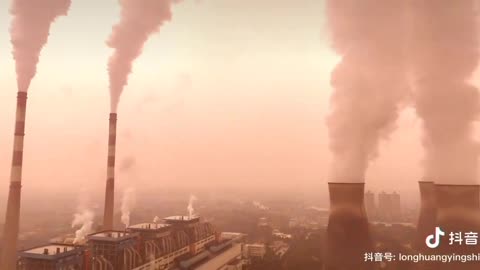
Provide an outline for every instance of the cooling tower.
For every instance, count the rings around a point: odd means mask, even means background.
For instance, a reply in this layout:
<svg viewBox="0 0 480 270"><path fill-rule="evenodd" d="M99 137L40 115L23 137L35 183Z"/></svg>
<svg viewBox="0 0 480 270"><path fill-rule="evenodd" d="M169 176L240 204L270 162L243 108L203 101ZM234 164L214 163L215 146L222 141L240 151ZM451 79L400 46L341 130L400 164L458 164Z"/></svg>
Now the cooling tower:
<svg viewBox="0 0 480 270"><path fill-rule="evenodd" d="M104 230L113 230L114 201L115 167L116 136L117 114L111 112L109 120L109 131L108 148L107 171L107 176L105 197L104 219L103 224Z"/></svg>
<svg viewBox="0 0 480 270"><path fill-rule="evenodd" d="M373 252L373 246L369 230L369 226L364 205L364 183L329 183L330 203L330 213L327 231L327 235L326 270L350 270L354 269L362 270L373 269L372 265L364 262L364 254L367 252Z"/></svg>
<svg viewBox="0 0 480 270"><path fill-rule="evenodd" d="M437 222L439 227L446 233L440 245L434 252L438 254L465 254L480 253L480 245L468 245L466 241L467 237L466 233L480 231L480 185L441 185L437 184L435 188L435 195L437 203ZM436 269L460 269L464 270L473 269L478 269L478 262L467 263L457 262L443 264L439 264ZM460 238L463 242L453 242L450 246L450 233L461 233Z"/></svg>
<svg viewBox="0 0 480 270"><path fill-rule="evenodd" d="M22 174L23 152L24 136L26 112L27 92L18 92L17 100L16 117L14 136L13 152L9 191L7 205L5 224L3 238L4 236L2 255L0 263L0 269L5 270L12 270L16 269L17 251L17 241L19 229L20 206L21 200L21 186Z"/></svg>
<svg viewBox="0 0 480 270"><path fill-rule="evenodd" d="M426 237L434 232L435 228L437 225L436 221L437 215L437 209L435 195L435 186L434 182L430 181L419 181L420 199L420 211L417 226L417 234L416 239L415 248L420 251L428 251L428 247L426 246L425 241Z"/></svg>

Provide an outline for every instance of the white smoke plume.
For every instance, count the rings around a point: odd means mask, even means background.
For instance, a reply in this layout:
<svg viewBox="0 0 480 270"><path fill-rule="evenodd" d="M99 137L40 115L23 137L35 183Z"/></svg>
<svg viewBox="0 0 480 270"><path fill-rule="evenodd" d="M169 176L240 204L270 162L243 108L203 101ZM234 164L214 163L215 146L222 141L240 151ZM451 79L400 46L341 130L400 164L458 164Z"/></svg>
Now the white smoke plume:
<svg viewBox="0 0 480 270"><path fill-rule="evenodd" d="M407 33L406 6L405 1L351 0L327 0L327 8L328 26L331 34L332 46L336 53L341 57L341 61L335 68L331 75L331 84L334 89L330 102L331 110L327 119L332 157L331 177L333 181L346 182L364 182L369 162L377 156L378 145L381 140L387 138L395 126L395 122L409 94L409 86L406 74L405 57Z"/></svg>
<svg viewBox="0 0 480 270"><path fill-rule="evenodd" d="M88 234L92 233L93 229L93 225L94 215L93 211L92 211L88 209L84 209L83 211L74 214L74 219L72 222L72 228L80 227L75 233L75 238L73 243L76 244L83 242Z"/></svg>
<svg viewBox="0 0 480 270"><path fill-rule="evenodd" d="M110 82L111 104L111 112L116 112L121 94L128 81L128 75L131 74L133 61L141 54L145 43L152 34L158 32L163 24L172 18L171 9L172 4L178 2L178 0L120 0L121 10L121 17L119 22L113 27L111 35L107 41L107 45L115 50L109 60L108 67Z"/></svg>
<svg viewBox="0 0 480 270"><path fill-rule="evenodd" d="M478 66L480 55L479 25L478 20L478 1L474 0L450 1L446 0L426 1L411 1L411 11L412 37L409 48L415 86L414 97L415 105L418 116L422 119L424 132L423 145L425 149L424 172L424 177L434 179L437 183L460 184L475 184L478 180L478 167L479 145L474 134L474 125L478 118L480 110L480 99L478 88L469 82Z"/></svg>
<svg viewBox="0 0 480 270"><path fill-rule="evenodd" d="M192 218L193 217L195 213L194 208L193 206L194 202L198 200L196 196L194 195L190 195L189 202L188 207L187 205L188 214L189 218Z"/></svg>
<svg viewBox="0 0 480 270"><path fill-rule="evenodd" d="M131 188L126 188L124 191L122 199L121 208L121 221L125 226L126 228L130 226L130 217L131 211L135 205L136 201L136 196L135 189Z"/></svg>
<svg viewBox="0 0 480 270"><path fill-rule="evenodd" d="M23 92L27 92L31 82L36 73L37 65L39 61L40 53L42 49L48 40L51 25L57 17L67 15L71 2L70 0L44 0L40 1L22 0L13 0L11 7L10 12L13 17L10 30L11 36L11 41L13 48L13 55L16 64L17 82L18 91Z"/></svg>
<svg viewBox="0 0 480 270"><path fill-rule="evenodd" d="M160 223L161 221L161 219L157 216L155 216L153 220L153 223Z"/></svg>
<svg viewBox="0 0 480 270"><path fill-rule="evenodd" d="M79 191L78 206L71 225L72 228L78 228L75 233L75 238L73 243L78 244L84 241L87 235L93 232L94 212L88 207L89 203L89 198L88 194L89 194L87 190L82 187Z"/></svg>

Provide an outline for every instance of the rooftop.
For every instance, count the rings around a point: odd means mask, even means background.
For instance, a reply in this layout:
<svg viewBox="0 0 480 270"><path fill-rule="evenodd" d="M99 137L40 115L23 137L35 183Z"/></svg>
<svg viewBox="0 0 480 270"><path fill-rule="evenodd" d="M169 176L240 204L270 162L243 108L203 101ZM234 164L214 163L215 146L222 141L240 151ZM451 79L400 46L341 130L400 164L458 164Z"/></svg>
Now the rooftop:
<svg viewBox="0 0 480 270"><path fill-rule="evenodd" d="M37 254L54 255L56 252L57 254L57 248L59 252L64 252L73 250L77 247L73 246L63 245L51 244L53 245L47 245L38 247L23 251L24 252L26 253Z"/></svg>
<svg viewBox="0 0 480 270"><path fill-rule="evenodd" d="M49 260L54 260L65 257L70 256L76 255L80 252L83 252L84 248L79 246L63 244L49 244L45 245L36 247L26 250L19 252L19 255L24 258L29 258Z"/></svg>
<svg viewBox="0 0 480 270"><path fill-rule="evenodd" d="M172 216L164 218L164 221L168 224L188 223L192 223L199 222L200 218L200 217L195 215L193 216Z"/></svg>
<svg viewBox="0 0 480 270"><path fill-rule="evenodd" d="M127 228L132 229L136 229L153 230L157 230L171 226L170 224L160 223L142 223L134 225L133 225Z"/></svg>
<svg viewBox="0 0 480 270"><path fill-rule="evenodd" d="M120 241L132 238L136 236L136 234L126 231L101 231L103 232L94 233L89 235L88 238L90 240L113 241Z"/></svg>

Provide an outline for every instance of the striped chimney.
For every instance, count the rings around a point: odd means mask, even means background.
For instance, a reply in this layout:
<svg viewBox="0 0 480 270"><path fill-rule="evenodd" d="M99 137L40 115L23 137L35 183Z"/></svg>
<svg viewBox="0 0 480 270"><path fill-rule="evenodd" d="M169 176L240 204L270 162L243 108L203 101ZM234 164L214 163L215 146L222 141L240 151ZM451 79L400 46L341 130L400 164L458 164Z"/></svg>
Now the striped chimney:
<svg viewBox="0 0 480 270"><path fill-rule="evenodd" d="M346 269L367 270L373 269L372 266L364 261L364 254L367 252L373 252L373 243L370 235L369 226L364 204L364 183L341 183L329 182L330 206L330 212L327 230L327 239L326 270L342 270Z"/></svg>
<svg viewBox="0 0 480 270"><path fill-rule="evenodd" d="M3 247L0 265L0 269L5 270L16 270L17 252L17 242L19 230L20 209L21 199L21 188L22 172L23 154L24 136L26 112L27 94L26 92L18 92L17 100L16 117L13 150L12 165L10 179L10 185L8 197L4 231L3 236Z"/></svg>
<svg viewBox="0 0 480 270"><path fill-rule="evenodd" d="M107 176L105 197L104 220L103 225L105 230L113 230L114 203L114 186L115 182L114 178L115 174L115 162L116 140L117 113L111 113L109 120L109 131L108 148L107 171Z"/></svg>

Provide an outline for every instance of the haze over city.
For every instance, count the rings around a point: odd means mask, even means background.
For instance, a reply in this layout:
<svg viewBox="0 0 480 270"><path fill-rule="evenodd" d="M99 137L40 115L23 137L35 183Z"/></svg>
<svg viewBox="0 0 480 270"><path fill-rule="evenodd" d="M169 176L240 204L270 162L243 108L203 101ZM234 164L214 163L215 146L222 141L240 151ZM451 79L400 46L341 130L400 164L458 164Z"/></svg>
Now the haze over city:
<svg viewBox="0 0 480 270"><path fill-rule="evenodd" d="M0 183L0 213L6 221L0 224L0 267L4 270L97 269L254 270L357 270L474 269L480 258L480 184L478 180L480 87L480 6L477 1L422 0L400 1L355 0L293 1L155 0L94 1L50 0L39 1L15 0L0 4L0 43L10 45L0 47L0 178L11 180ZM450 236L448 245L440 238Z"/></svg>
<svg viewBox="0 0 480 270"><path fill-rule="evenodd" d="M161 27L160 31L148 40L141 56L135 61L128 85L122 95L119 110L118 162L133 159L135 164L126 172L119 171L118 179L119 185L162 188L174 186L182 187L211 185L217 187L249 187L289 190L293 186L299 191L326 194L325 185L329 176L330 156L328 134L325 119L329 111L330 74L339 59L330 47L323 1L279 1L206 1L186 1L173 5L173 17ZM96 189L103 184L105 147L106 119L109 104L107 60L112 52L105 43L119 14L119 7L115 1L73 1L68 16L57 19L52 25L47 46L42 50L37 73L30 86L26 148L24 174L25 194L37 191L48 192L52 191L75 192L78 187ZM368 187L377 190L388 189L394 184L398 190L414 190L416 181L421 178L422 155L420 122L409 105L403 110L392 138L382 141L377 160L373 161L366 177ZM15 66L11 53L9 30L8 2L0 3L5 16L0 16L0 39L4 45L0 49L2 71L0 109L0 149L11 149L14 106L13 100L16 93ZM11 156L9 151L1 151L0 156L0 177L7 180ZM0 188L5 191L9 184L5 180Z"/></svg>

